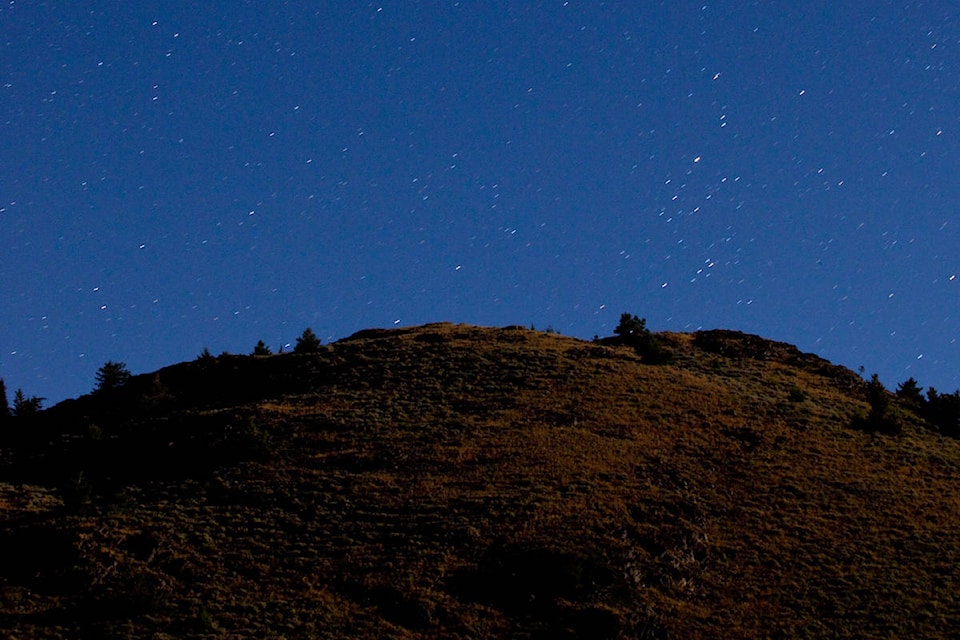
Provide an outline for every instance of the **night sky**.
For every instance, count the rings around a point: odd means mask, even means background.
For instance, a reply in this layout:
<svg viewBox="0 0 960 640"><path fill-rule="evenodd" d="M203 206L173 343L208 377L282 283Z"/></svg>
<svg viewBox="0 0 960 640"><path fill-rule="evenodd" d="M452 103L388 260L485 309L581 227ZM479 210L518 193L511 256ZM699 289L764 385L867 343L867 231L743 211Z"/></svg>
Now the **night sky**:
<svg viewBox="0 0 960 640"><path fill-rule="evenodd" d="M646 317L652 330L736 329L791 343L855 370L862 366L892 388L908 377L949 392L960 385L960 11L954 2L390 2L89 2L2 0L0 24L0 378L51 403L92 390L96 370L107 360L121 360L136 374L211 352L249 353L260 338L277 351L309 326L327 343L364 328L452 321L498 326L519 324L584 338L611 335L623 311Z"/></svg>

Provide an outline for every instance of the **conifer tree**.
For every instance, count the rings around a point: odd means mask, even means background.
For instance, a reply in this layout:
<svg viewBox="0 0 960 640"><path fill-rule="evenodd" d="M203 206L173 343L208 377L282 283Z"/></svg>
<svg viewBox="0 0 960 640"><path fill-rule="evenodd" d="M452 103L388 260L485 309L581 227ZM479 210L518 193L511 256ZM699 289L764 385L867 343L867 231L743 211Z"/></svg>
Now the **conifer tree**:
<svg viewBox="0 0 960 640"><path fill-rule="evenodd" d="M95 391L104 391L121 387L129 381L131 375L125 364L121 362L108 361L96 372L96 382Z"/></svg>
<svg viewBox="0 0 960 640"><path fill-rule="evenodd" d="M27 397L19 387L15 393L13 405L13 415L20 417L30 416L38 413L41 409L43 398L35 396Z"/></svg>
<svg viewBox="0 0 960 640"><path fill-rule="evenodd" d="M896 392L897 396L915 409L922 407L924 400L922 393L922 389L914 378L911 377L898 385Z"/></svg>
<svg viewBox="0 0 960 640"><path fill-rule="evenodd" d="M866 399L871 408L867 418L867 423L872 430L883 433L892 434L899 434L903 426L889 413L890 399L885 388L875 372L867 385L866 394Z"/></svg>
<svg viewBox="0 0 960 640"><path fill-rule="evenodd" d="M11 411L7 396L5 384L2 378L0 378L0 420L1 420L11 417Z"/></svg>
<svg viewBox="0 0 960 640"><path fill-rule="evenodd" d="M258 356L263 356L272 355L272 352L269 347L265 344L263 340L259 340L255 346L253 351L253 355Z"/></svg>
<svg viewBox="0 0 960 640"><path fill-rule="evenodd" d="M315 334L312 329L308 327L304 331L301 336L296 339L296 343L294 349L294 353L314 353L318 351L321 345L321 341Z"/></svg>
<svg viewBox="0 0 960 640"><path fill-rule="evenodd" d="M866 399L871 408L869 418L870 422L875 425L880 425L885 417L889 403L886 391L883 385L879 380L878 375L874 372L867 387L867 392Z"/></svg>

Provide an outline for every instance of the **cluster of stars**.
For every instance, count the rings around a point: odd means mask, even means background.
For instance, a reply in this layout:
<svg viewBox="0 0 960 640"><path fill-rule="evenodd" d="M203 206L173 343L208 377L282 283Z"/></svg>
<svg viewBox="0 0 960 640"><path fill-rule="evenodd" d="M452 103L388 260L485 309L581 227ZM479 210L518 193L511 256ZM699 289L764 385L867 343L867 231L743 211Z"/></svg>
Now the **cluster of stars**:
<svg viewBox="0 0 960 640"><path fill-rule="evenodd" d="M960 190L952 173L960 150L950 128L960 96L948 59L960 37L952 23L922 24L910 16L892 21L887 7L870 9L875 20L814 30L762 5L748 16L721 15L711 9L519 5L504 11L464 3L427 8L343 5L325 10L294 2L274 14L243 6L226 16L209 7L158 14L149 7L48 21L38 9L22 2L5 8L0 123L0 162L25 169L0 176L0 219L9 231L0 274L19 289L0 309L3 318L34 318L14 327L16 364L0 361L0 375L29 376L33 370L55 371L56 345L27 363L59 331L84 358L129 359L135 370L195 354L205 332L224 337L222 348L237 348L269 331L280 344L309 324L333 338L366 326L435 320L552 325L583 337L611 330L622 310L646 316L654 328L726 326L799 343L847 365L870 349L888 381L900 370L896 361L920 361L940 389L953 387L948 333L960 331L954 312L958 231L947 223ZM868 29L876 50L847 42ZM871 30L897 23L885 39ZM61 397L69 386L39 392Z"/></svg>

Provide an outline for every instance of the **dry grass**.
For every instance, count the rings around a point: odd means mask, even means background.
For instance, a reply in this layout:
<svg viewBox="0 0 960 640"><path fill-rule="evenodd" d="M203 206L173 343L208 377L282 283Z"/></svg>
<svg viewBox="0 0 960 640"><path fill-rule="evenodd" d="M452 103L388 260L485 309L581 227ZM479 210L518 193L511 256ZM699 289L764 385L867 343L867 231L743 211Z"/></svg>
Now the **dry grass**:
<svg viewBox="0 0 960 640"><path fill-rule="evenodd" d="M235 385L256 386L236 376L269 376L271 392L240 403L211 390L208 404L177 401L184 364L159 373L166 408L108 416L92 402L49 416L82 431L93 420L120 444L132 430L178 425L171 451L209 432L210 464L189 456L191 473L89 471L93 501L66 510L37 477L29 490L0 484L0 528L21 555L0 565L0 630L13 637L481 638L485 637L654 638L949 637L960 625L960 581L954 568L960 553L960 446L909 421L900 436L880 436L850 429L855 415L866 410L854 375L780 345L727 335L719 344L684 335L662 336L675 357L670 365L647 366L630 349L525 330L441 324L403 330L363 332L312 355L221 361ZM225 373L208 371L211 386Z"/></svg>

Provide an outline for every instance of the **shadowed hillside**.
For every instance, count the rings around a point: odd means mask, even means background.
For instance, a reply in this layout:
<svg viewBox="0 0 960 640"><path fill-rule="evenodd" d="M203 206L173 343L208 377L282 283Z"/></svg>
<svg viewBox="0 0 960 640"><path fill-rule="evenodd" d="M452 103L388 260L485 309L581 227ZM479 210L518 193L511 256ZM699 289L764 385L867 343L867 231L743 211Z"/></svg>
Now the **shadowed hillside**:
<svg viewBox="0 0 960 640"><path fill-rule="evenodd" d="M856 374L787 345L729 331L658 335L663 364L651 364L619 338L590 342L513 327L500 329L438 324L406 329L364 331L313 353L205 358L134 377L121 387L62 403L32 418L11 420L0 441L0 635L22 638L237 638L821 638L951 637L960 626L960 482L960 441L935 434L891 394L889 413L900 433L890 436L867 429L866 384Z"/></svg>

